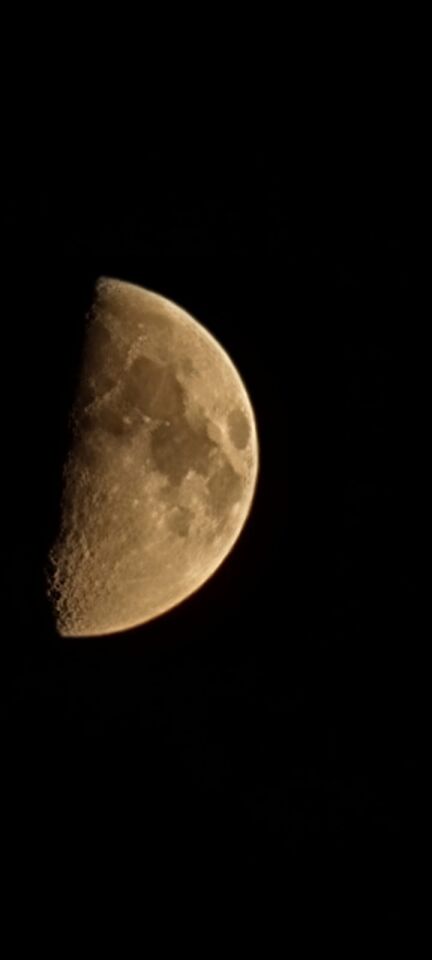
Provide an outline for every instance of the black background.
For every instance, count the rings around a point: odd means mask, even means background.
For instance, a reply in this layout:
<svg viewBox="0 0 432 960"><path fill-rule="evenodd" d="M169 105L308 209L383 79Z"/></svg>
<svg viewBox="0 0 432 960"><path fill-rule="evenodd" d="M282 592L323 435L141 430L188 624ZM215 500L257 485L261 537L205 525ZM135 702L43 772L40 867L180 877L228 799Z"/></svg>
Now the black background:
<svg viewBox="0 0 432 960"><path fill-rule="evenodd" d="M322 902L392 912L415 869L420 841L416 829L422 697L419 691L424 639L418 612L419 545L423 510L421 496L420 360L425 344L418 290L425 267L410 191L375 157L302 158L256 147L189 151L145 150L134 163L93 164L91 152L30 171L14 171L4 188L3 325L3 514L2 636L6 829L18 885L47 867L53 878L76 875L91 888L136 874L164 890L171 881L181 890L191 881L203 891L275 883L284 896L308 897L314 885ZM260 473L252 514L233 552L206 586L175 610L142 628L108 638L64 640L56 635L44 593L43 566L57 526L62 464L68 443L67 417L79 367L85 311L98 275L117 276L163 293L197 317L223 344L242 373L256 412L260 445Z"/></svg>

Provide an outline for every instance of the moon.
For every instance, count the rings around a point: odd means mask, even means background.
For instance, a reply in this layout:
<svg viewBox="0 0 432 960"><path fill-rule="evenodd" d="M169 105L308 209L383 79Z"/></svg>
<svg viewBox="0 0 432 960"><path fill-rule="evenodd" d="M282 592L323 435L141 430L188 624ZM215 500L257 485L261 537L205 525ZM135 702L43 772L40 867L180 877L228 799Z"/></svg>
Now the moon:
<svg viewBox="0 0 432 960"><path fill-rule="evenodd" d="M72 444L64 467L60 530L49 555L47 592L53 606L56 628L61 636L105 635L138 626L168 611L200 588L222 563L238 538L250 512L258 471L258 443L255 417L245 385L227 353L206 328L176 304L154 292L113 278L99 278L88 317L81 370L72 414Z"/></svg>

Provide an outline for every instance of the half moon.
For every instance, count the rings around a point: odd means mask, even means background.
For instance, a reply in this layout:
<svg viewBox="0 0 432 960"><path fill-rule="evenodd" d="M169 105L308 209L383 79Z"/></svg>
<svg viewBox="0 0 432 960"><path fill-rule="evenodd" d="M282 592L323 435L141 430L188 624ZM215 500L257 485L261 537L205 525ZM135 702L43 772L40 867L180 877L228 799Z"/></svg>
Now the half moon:
<svg viewBox="0 0 432 960"><path fill-rule="evenodd" d="M255 419L247 391L230 358L213 336L183 309L158 294L119 280L101 278L98 282L86 332L81 373L72 417L73 441L65 467L60 531L49 557L48 593L53 603L57 631L64 636L101 635L131 628L161 615L197 590L217 569L236 541L251 509L258 468L258 446Z"/></svg>

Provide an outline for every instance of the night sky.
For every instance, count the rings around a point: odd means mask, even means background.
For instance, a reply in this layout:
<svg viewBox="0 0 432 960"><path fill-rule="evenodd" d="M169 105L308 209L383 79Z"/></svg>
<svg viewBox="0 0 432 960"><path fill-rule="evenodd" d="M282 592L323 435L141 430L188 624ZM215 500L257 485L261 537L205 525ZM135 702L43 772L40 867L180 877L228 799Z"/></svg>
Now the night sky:
<svg viewBox="0 0 432 960"><path fill-rule="evenodd" d="M145 151L135 162L98 166L89 155L13 175L3 191L3 501L2 650L5 825L18 889L23 876L37 878L42 861L55 877L75 871L99 884L137 871L157 884L194 882L204 894L232 884L258 886L273 877L283 897L300 900L314 887L322 901L397 914L402 879L413 875L419 844L417 818L425 633L418 610L422 500L421 362L426 342L418 291L425 267L410 199L374 161L313 166L276 149L183 152ZM167 296L198 318L227 349L247 386L257 417L261 465L253 511L235 548L211 580L191 598L165 616L132 631L102 639L63 640L56 635L44 591L43 567L57 528L62 465L68 446L68 414L79 368L85 317L94 281L101 273L140 284Z"/></svg>

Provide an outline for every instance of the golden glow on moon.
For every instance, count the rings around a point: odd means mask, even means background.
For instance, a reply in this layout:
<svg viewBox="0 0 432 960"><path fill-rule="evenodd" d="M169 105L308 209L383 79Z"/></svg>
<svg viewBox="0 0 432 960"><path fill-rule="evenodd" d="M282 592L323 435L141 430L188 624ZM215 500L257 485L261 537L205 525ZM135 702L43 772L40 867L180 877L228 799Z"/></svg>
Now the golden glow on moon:
<svg viewBox="0 0 432 960"><path fill-rule="evenodd" d="M58 632L64 636L101 635L137 626L169 610L203 585L230 552L250 512L258 470L258 447L255 419L245 387L229 356L207 330L182 309L162 296L125 282L104 278L98 281L94 305L89 316L80 382L73 414L74 440L65 468L61 528L51 553L48 592L53 602Z"/></svg>

